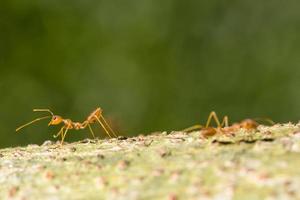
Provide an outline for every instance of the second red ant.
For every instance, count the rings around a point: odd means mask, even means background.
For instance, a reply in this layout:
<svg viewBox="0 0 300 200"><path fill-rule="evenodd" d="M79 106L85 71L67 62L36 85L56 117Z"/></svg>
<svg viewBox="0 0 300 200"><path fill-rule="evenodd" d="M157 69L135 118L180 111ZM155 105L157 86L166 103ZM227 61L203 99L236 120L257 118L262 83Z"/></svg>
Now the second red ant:
<svg viewBox="0 0 300 200"><path fill-rule="evenodd" d="M245 119L238 123L233 123L233 124L229 126L228 117L229 116L224 116L223 121L222 119L221 123L217 115L213 110L209 115L205 126L201 125L195 125L186 129L182 130L185 132L190 132L199 129L201 130L202 136L206 137L211 136L218 134L232 134L241 129L251 130L255 130L259 125L259 124L256 120L252 119ZM267 122L271 124L275 124L272 120L268 119L256 119L258 120L262 120ZM212 120L213 118L217 125L217 127L214 127L210 126Z"/></svg>

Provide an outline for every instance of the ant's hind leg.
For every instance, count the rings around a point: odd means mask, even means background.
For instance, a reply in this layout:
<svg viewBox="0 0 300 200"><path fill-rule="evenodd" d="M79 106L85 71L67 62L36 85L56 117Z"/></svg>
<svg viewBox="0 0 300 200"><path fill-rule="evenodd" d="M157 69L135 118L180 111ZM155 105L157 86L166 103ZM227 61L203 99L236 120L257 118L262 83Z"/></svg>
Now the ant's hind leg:
<svg viewBox="0 0 300 200"><path fill-rule="evenodd" d="M224 127L222 126L227 127L229 126L229 124L228 115L227 117L226 115L223 119L222 124L221 122L221 127Z"/></svg>
<svg viewBox="0 0 300 200"><path fill-rule="evenodd" d="M100 116L101 118L104 122L106 126L106 128L107 126L110 131L114 136L115 137L119 137L117 135L112 129L106 121L104 117L102 115Z"/></svg>
<svg viewBox="0 0 300 200"><path fill-rule="evenodd" d="M109 137L112 138L108 131L104 125L97 116L94 116L104 130Z"/></svg>
<svg viewBox="0 0 300 200"><path fill-rule="evenodd" d="M93 137L94 140L95 138L95 136L93 131L89 123L88 125L89 129Z"/></svg>
<svg viewBox="0 0 300 200"><path fill-rule="evenodd" d="M208 128L211 122L212 118L214 119L218 127L221 127L222 126L218 118L216 113L213 111L209 114L209 116L205 127L207 128L207 126Z"/></svg>

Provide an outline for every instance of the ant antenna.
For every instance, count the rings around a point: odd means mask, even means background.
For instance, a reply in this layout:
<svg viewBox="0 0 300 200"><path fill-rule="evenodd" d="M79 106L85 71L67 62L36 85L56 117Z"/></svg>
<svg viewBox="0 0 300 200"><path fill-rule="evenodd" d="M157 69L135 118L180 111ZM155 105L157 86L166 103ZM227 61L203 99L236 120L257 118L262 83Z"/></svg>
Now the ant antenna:
<svg viewBox="0 0 300 200"><path fill-rule="evenodd" d="M44 119L52 117L50 116L46 116L44 117L38 118L21 126L16 129L16 132L25 127L31 124Z"/></svg>
<svg viewBox="0 0 300 200"><path fill-rule="evenodd" d="M53 116L55 115L48 109L33 109L34 112L48 112Z"/></svg>
<svg viewBox="0 0 300 200"><path fill-rule="evenodd" d="M55 115L48 109L33 109L34 112L48 112L52 115L51 116L47 116L38 118L21 126L16 129L16 132L25 127L36 122L44 119L49 118Z"/></svg>
<svg viewBox="0 0 300 200"><path fill-rule="evenodd" d="M254 118L255 121L267 122L268 123L271 125L274 125L276 123L274 121L269 118Z"/></svg>

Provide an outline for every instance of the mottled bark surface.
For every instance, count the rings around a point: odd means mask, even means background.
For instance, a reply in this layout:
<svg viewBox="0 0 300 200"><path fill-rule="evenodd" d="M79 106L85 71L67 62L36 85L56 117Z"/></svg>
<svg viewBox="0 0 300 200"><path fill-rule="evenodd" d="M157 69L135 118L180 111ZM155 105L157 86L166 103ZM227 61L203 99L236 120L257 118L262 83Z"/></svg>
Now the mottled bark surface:
<svg viewBox="0 0 300 200"><path fill-rule="evenodd" d="M202 140L200 131L187 134L182 132L157 133L147 136L143 136L105 140L87 140L60 146L47 141L42 145L31 145L24 147L0 149L0 199L131 199L265 199L300 199L300 125L286 124L269 127L260 126L257 131L248 132L244 130L237 131L234 136L215 136Z"/></svg>

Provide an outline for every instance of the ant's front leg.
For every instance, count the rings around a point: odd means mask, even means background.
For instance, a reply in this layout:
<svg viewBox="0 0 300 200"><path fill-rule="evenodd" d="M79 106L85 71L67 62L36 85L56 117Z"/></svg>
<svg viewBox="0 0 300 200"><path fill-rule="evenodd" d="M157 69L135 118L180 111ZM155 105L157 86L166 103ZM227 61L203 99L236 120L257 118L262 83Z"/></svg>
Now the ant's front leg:
<svg viewBox="0 0 300 200"><path fill-rule="evenodd" d="M188 133L198 129L200 130L201 129L205 127L201 125L195 125L193 126L192 126L182 130L182 132L187 132Z"/></svg>
<svg viewBox="0 0 300 200"><path fill-rule="evenodd" d="M228 127L229 125L229 121L228 123L229 119L228 121L228 116L224 116L223 120L221 124L221 127L225 126L223 127Z"/></svg>
<svg viewBox="0 0 300 200"><path fill-rule="evenodd" d="M64 140L67 133L69 129L70 128L66 128L65 132L60 136L62 136L61 139L61 145L63 145Z"/></svg>
<svg viewBox="0 0 300 200"><path fill-rule="evenodd" d="M214 119L218 127L221 127L221 124L218 118L216 113L213 111L209 114L209 116L207 120L205 128L206 126L206 128L209 127L210 123L211 123L212 117Z"/></svg>
<svg viewBox="0 0 300 200"><path fill-rule="evenodd" d="M56 138L60 135L62 134L64 128L65 128L64 125L56 135L53 135L54 138Z"/></svg>

